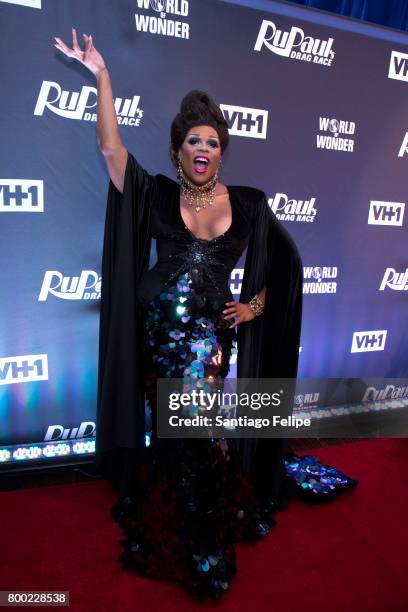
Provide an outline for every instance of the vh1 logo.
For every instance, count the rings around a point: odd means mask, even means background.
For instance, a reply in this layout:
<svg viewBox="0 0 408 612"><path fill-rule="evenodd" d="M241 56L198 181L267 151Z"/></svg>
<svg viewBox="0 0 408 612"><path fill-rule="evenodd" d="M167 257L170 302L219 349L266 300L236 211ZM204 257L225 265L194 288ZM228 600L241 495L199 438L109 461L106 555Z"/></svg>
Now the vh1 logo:
<svg viewBox="0 0 408 612"><path fill-rule="evenodd" d="M0 179L0 212L44 212L44 185L42 180L22 179Z"/></svg>
<svg viewBox="0 0 408 612"><path fill-rule="evenodd" d="M387 334L387 330L369 330L367 331L357 331L353 333L351 353L378 351L382 351L384 350Z"/></svg>
<svg viewBox="0 0 408 612"><path fill-rule="evenodd" d="M229 134L233 135L256 138L266 139L268 116L268 112L267 110L220 104L220 108L228 125Z"/></svg>
<svg viewBox="0 0 408 612"><path fill-rule="evenodd" d="M391 51L391 55L389 69L388 78L405 81L408 81L408 54L395 51Z"/></svg>
<svg viewBox="0 0 408 612"><path fill-rule="evenodd" d="M368 220L368 224L375 225L383 225L402 226L403 222L405 203L399 202L394 202L378 201L372 200L370 204Z"/></svg>
<svg viewBox="0 0 408 612"><path fill-rule="evenodd" d="M17 383L21 383L48 380L48 354L37 354L35 355L27 355L7 357L0 358L0 385L7 385Z"/></svg>

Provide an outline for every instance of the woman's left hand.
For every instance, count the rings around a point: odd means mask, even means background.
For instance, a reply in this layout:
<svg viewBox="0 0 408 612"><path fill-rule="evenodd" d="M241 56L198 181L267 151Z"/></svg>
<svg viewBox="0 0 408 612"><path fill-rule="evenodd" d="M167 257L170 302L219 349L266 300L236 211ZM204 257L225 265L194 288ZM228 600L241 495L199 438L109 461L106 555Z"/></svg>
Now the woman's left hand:
<svg viewBox="0 0 408 612"><path fill-rule="evenodd" d="M234 323L229 326L229 328L234 328L239 324L245 322L250 321L255 318L255 315L249 305L249 304L238 302L233 301L231 302L227 302L224 304L228 307L222 311L226 320L234 318L236 319Z"/></svg>

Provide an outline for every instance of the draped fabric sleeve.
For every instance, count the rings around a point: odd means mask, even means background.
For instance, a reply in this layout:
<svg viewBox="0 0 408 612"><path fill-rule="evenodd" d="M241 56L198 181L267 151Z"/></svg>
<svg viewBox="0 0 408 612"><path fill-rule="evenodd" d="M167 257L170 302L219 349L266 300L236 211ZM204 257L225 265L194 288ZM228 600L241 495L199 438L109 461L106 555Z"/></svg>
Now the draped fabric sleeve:
<svg viewBox="0 0 408 612"><path fill-rule="evenodd" d="M275 216L268 205L265 194L257 190L253 190L260 196L258 201L252 203L252 232L247 251L240 301L246 303L266 285L266 296L264 313L250 322L239 326L238 377L296 378L297 373L302 313L302 289L303 277L301 257L295 243L285 228Z"/></svg>
<svg viewBox="0 0 408 612"><path fill-rule="evenodd" d="M263 362L262 373L263 377L288 378L296 378L298 368L299 350L301 331L303 295L303 266L299 251L292 237L270 209L265 198L263 205L267 207L268 227L266 281L265 319L264 324L269 332L263 335L263 352L265 356Z"/></svg>
<svg viewBox="0 0 408 612"><path fill-rule="evenodd" d="M145 433L143 384L141 380L142 348L141 332L137 314L137 285L148 259L150 247L150 214L152 203L156 196L157 180L142 168L129 152L125 173L123 194L119 192L110 180L108 191L102 259L102 286L100 312L98 385L97 394L96 464L101 465L104 453L119 448L143 448Z"/></svg>
<svg viewBox="0 0 408 612"><path fill-rule="evenodd" d="M237 378L296 378L298 365L302 310L302 292L303 274L300 254L292 238L268 206L265 194L258 190L254 190L249 207L252 219L252 232L247 251L240 301L246 303L266 285L265 307L263 314L249 322L238 326L238 349ZM279 502L283 498L284 460L287 450L287 438L272 438L254 439L247 438L238 440L237 445L243 468L250 473L254 487L260 499L273 498ZM288 398L289 406L293 399L293 394Z"/></svg>

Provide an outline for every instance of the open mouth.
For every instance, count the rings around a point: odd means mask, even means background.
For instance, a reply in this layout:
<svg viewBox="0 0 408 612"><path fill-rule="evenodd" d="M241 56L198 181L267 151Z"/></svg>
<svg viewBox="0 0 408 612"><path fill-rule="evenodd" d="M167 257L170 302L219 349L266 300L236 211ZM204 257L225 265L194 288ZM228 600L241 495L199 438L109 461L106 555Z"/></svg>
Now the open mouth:
<svg viewBox="0 0 408 612"><path fill-rule="evenodd" d="M196 172L201 173L206 172L209 165L209 158L208 158L204 156L196 156L193 161L194 169Z"/></svg>

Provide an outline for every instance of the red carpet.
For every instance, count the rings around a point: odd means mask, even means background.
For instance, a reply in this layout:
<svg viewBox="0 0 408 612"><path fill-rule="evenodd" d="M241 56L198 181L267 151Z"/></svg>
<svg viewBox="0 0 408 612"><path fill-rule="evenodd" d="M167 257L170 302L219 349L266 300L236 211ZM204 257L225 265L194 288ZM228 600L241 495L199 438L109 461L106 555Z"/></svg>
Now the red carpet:
<svg viewBox="0 0 408 612"><path fill-rule="evenodd" d="M16 589L33 590L70 590L70 610L87 612L102 609L110 611L201 610L216 608L224 612L251 611L295 612L378 611L394 612L407 610L408 531L407 524L408 494L408 439L385 439L350 443L313 450L313 454L361 481L356 490L345 493L332 503L311 507L294 499L287 510L277 514L277 524L266 539L253 546L237 546L238 573L223 599L215 602L195 603L178 587L124 573L116 559L120 551L120 530L110 518L109 510L116 498L106 481L12 491L1 493L1 533L0 590Z"/></svg>

